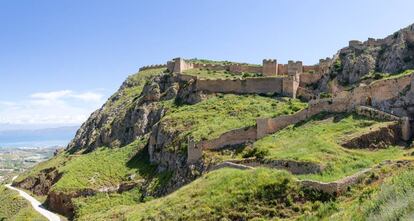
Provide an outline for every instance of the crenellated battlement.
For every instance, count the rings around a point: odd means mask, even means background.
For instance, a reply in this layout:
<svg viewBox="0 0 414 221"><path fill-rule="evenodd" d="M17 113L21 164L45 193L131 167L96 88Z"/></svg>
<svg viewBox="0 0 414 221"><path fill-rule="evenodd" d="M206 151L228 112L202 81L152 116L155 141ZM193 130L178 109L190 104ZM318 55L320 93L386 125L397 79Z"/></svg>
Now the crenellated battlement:
<svg viewBox="0 0 414 221"><path fill-rule="evenodd" d="M156 69L163 68L167 68L167 65L163 64L159 64L155 65L152 65L144 66L139 69L139 71L142 71L150 69Z"/></svg>

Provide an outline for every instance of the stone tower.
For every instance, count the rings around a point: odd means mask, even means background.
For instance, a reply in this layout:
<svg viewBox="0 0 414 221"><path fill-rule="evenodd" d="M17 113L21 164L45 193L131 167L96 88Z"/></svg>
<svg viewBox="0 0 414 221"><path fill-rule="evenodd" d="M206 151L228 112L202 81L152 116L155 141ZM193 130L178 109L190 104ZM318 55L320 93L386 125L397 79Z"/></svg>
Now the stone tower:
<svg viewBox="0 0 414 221"><path fill-rule="evenodd" d="M263 62L263 72L264 76L274 76L278 75L278 67L277 60L275 59L264 59Z"/></svg>
<svg viewBox="0 0 414 221"><path fill-rule="evenodd" d="M300 76L303 72L303 65L301 61L293 62L295 61L288 61L288 76L283 79L283 92L284 96L293 97L291 98L296 98L297 91L299 87L300 80Z"/></svg>

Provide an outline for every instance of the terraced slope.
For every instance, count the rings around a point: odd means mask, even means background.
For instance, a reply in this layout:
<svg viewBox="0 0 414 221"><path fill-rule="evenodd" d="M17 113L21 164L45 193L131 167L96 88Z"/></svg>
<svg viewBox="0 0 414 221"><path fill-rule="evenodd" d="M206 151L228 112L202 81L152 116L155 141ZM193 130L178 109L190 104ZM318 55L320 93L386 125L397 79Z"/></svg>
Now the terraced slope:
<svg viewBox="0 0 414 221"><path fill-rule="evenodd" d="M307 178L324 181L330 181L339 179L385 160L391 160L403 156L404 153L403 146L395 146L389 145L388 148L380 149L353 149L341 147L341 143L345 140L355 136L373 131L377 128L386 127L396 122L384 122L359 116L354 114L336 115L331 115L320 115L306 122L291 126L280 131L274 134L261 139L253 144L253 148L265 153L264 159L269 161L274 160L289 160L301 162L311 162L324 166L323 172L319 174L301 175L300 178Z"/></svg>

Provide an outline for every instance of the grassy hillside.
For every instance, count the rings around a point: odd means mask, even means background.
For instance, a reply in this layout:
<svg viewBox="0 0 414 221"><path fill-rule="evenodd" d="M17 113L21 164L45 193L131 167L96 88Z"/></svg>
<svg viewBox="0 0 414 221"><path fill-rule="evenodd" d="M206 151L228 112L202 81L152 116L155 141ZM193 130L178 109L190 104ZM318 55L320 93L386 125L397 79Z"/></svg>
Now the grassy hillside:
<svg viewBox="0 0 414 221"><path fill-rule="evenodd" d="M304 178L308 178L325 181L331 181L354 173L364 168L367 168L384 160L402 157L405 152L401 147L390 147L386 149L376 150L348 149L341 146L340 141L345 137L353 134L371 130L373 128L390 124L390 122L382 122L351 114L346 115L326 116L320 115L307 122L293 126L293 125L272 135L266 137L255 142L253 146L258 149L263 150L267 153L266 159L288 159L300 161L315 162L326 166L325 171L321 174L301 176Z"/></svg>
<svg viewBox="0 0 414 221"><path fill-rule="evenodd" d="M5 187L1 186L0 189L0 220L15 221L43 221L48 220L42 216L35 211L28 202L19 196L17 192L10 190Z"/></svg>
<svg viewBox="0 0 414 221"><path fill-rule="evenodd" d="M162 198L133 206L127 206L115 207L105 212L103 212L81 216L79 220L244 220L258 218L268 218L275 217L281 218L294 217L301 213L314 209L319 204L308 201L304 198L302 193L294 178L286 172L267 169L261 169L245 171L230 169L222 169L210 173L200 178L170 195Z"/></svg>
<svg viewBox="0 0 414 221"><path fill-rule="evenodd" d="M147 154L144 150L145 143L142 139L137 141L125 147L115 149L105 148L101 148L89 154L73 156L73 159L69 161L63 166L59 168L59 172L63 173L62 178L53 186L53 190L62 191L68 191L86 188L96 189L106 187L115 187L122 182L132 182L146 177L152 174L155 168L149 164ZM134 175L134 179L128 179L130 175Z"/></svg>
<svg viewBox="0 0 414 221"><path fill-rule="evenodd" d="M164 117L161 122L165 122L171 130L183 131L177 138L189 135L193 136L195 140L212 139L219 137L223 133L230 130L255 125L256 119L260 117L273 117L285 114L291 114L306 107L307 103L303 103L296 99L280 98L277 99L255 95L221 95L209 99L194 105L172 106Z"/></svg>

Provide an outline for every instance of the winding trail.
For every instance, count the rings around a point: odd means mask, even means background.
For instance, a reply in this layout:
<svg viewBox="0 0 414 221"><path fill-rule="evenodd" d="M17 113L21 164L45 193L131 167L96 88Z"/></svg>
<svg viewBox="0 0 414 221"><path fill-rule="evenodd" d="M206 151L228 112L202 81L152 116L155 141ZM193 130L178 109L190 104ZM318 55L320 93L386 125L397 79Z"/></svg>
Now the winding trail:
<svg viewBox="0 0 414 221"><path fill-rule="evenodd" d="M11 186L11 184L7 184L6 187L12 190L19 192L20 196L21 196L31 203L32 207L39 213L50 221L59 221L61 220L59 216L52 212L49 212L51 211L45 209L40 202L25 192L16 188ZM18 177L16 176L11 180L13 181Z"/></svg>

